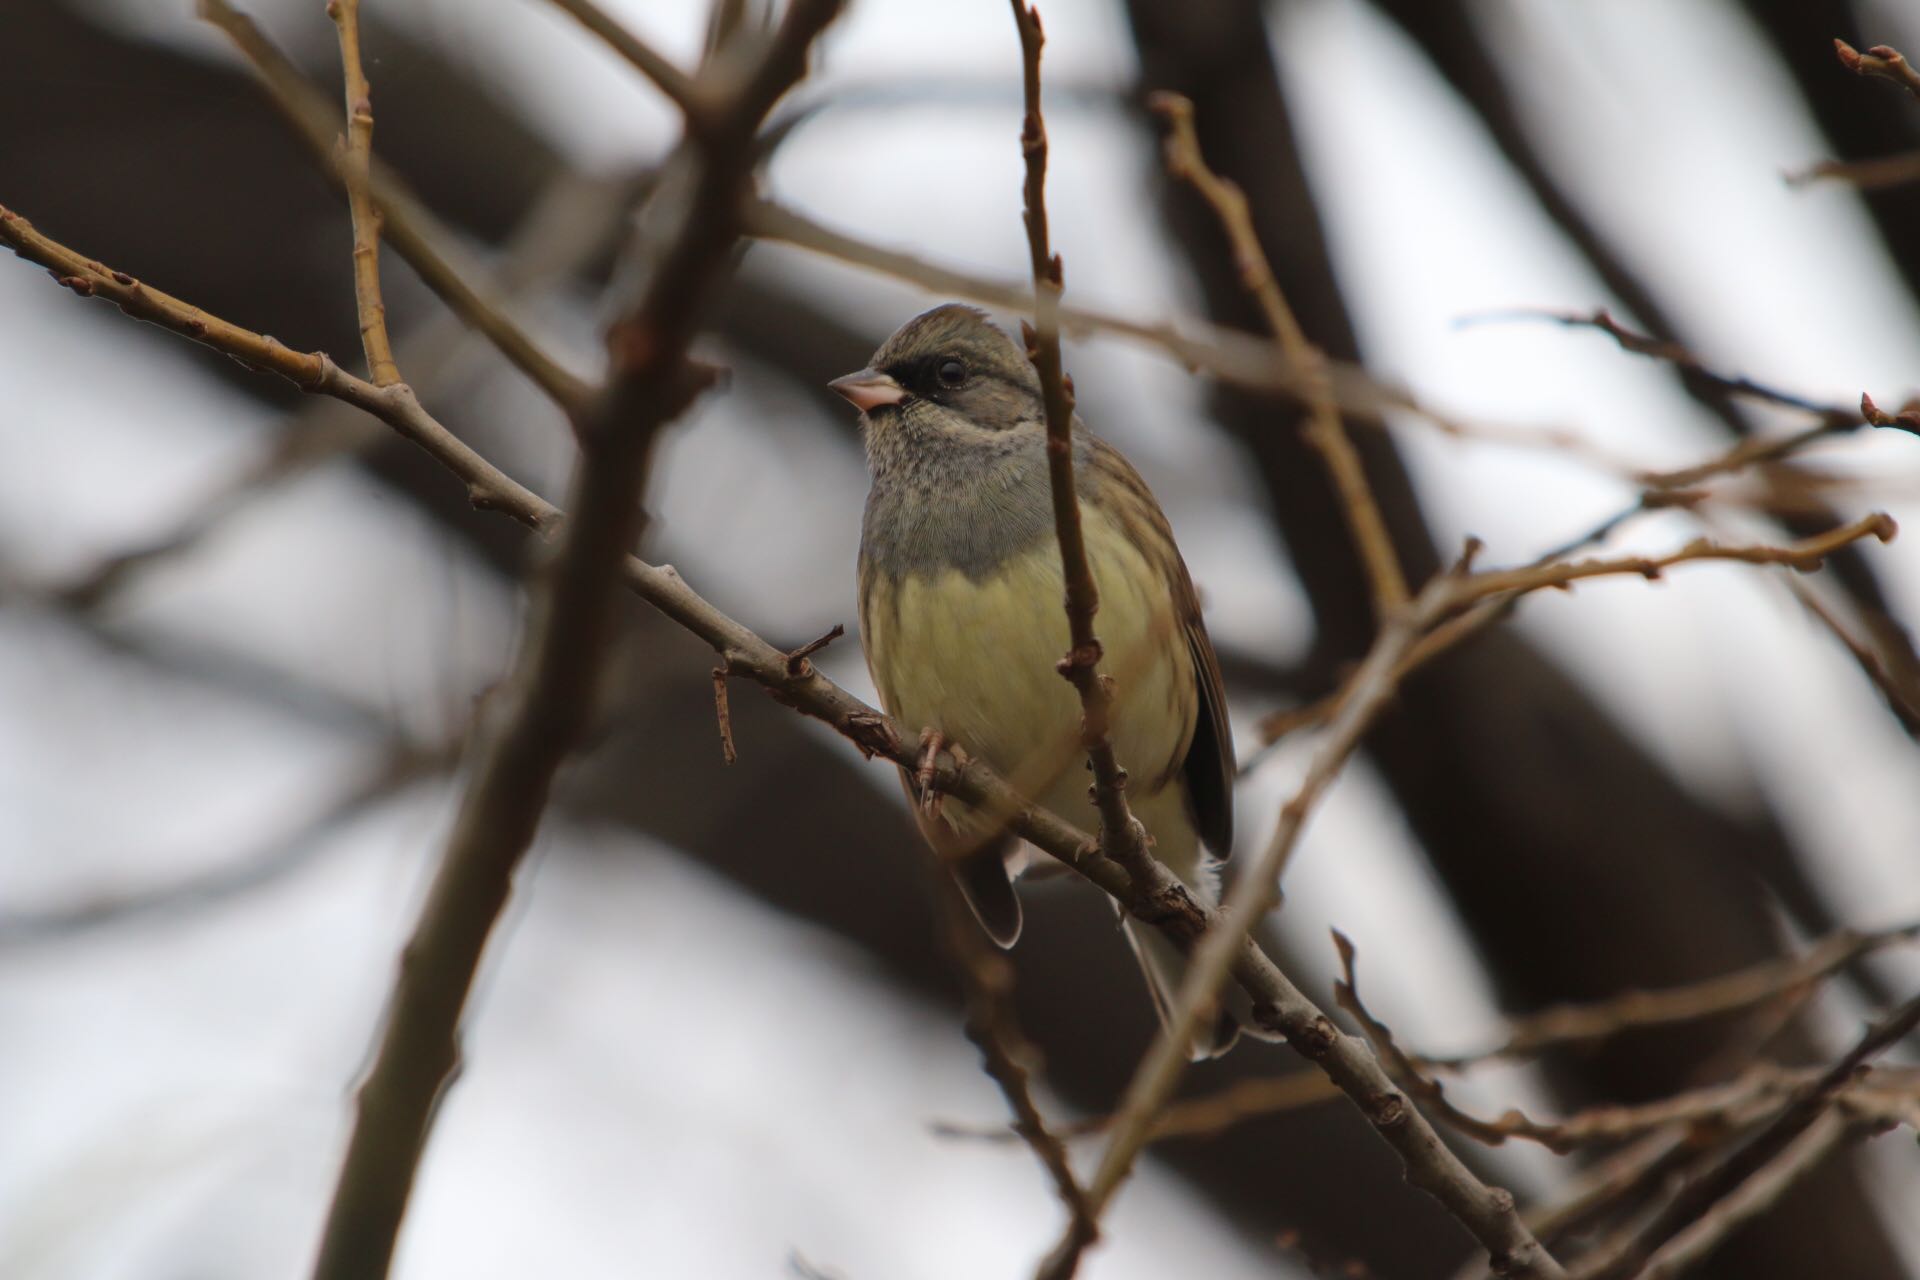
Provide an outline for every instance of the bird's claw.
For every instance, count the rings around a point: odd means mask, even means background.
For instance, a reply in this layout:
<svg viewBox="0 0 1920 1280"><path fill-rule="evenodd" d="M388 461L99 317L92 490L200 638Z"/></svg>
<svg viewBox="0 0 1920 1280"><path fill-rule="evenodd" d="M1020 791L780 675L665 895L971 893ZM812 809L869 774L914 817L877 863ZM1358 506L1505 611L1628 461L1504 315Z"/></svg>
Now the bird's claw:
<svg viewBox="0 0 1920 1280"><path fill-rule="evenodd" d="M915 778L920 810L927 819L935 819L940 816L944 796L933 786L939 753L948 745L945 735L935 728L924 728L920 738L920 752Z"/></svg>

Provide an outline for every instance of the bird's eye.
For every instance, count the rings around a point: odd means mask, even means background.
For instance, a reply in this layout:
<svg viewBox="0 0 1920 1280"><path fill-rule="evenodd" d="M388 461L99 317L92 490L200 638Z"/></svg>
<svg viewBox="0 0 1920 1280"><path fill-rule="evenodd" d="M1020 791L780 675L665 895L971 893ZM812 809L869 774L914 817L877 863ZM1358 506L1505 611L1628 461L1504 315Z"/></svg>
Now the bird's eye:
<svg viewBox="0 0 1920 1280"><path fill-rule="evenodd" d="M941 383L947 387L959 387L966 379L966 369L961 361L954 359L947 359L939 365L936 372Z"/></svg>

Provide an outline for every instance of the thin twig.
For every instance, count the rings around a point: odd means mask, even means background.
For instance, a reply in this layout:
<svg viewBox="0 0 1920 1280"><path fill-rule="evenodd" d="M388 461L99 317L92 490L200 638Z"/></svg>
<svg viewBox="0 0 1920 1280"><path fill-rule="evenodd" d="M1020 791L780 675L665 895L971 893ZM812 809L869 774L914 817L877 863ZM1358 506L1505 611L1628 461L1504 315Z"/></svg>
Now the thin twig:
<svg viewBox="0 0 1920 1280"><path fill-rule="evenodd" d="M359 326L371 381L380 388L401 381L390 343L379 277L380 216L371 199L371 143L374 124L370 85L363 70L359 31L359 0L329 0L326 10L336 25L343 69L347 127L341 166L350 209L353 232L352 262Z"/></svg>
<svg viewBox="0 0 1920 1280"><path fill-rule="evenodd" d="M1769 576L1783 585L1802 607L1838 641L1879 692L1888 709L1911 736L1920 737L1920 682L1905 664L1892 665L1868 642L1855 636L1843 620L1797 572L1783 567L1781 571Z"/></svg>
<svg viewBox="0 0 1920 1280"><path fill-rule="evenodd" d="M1277 897L1279 869L1297 841L1312 806L1337 775L1394 689L1393 670L1424 627L1451 605L1465 565L1438 577L1388 620L1351 682L1353 691L1338 714L1295 796L1285 805L1272 838L1234 888L1223 908L1210 916L1174 1002L1174 1014L1129 1084L1089 1194L1098 1211L1125 1179L1183 1065L1186 1045L1230 967L1238 977L1265 959L1248 934ZM1361 1042L1344 1034L1277 971L1265 983L1242 982L1256 999L1255 1016L1283 1035L1348 1094L1403 1157L1409 1180L1439 1199L1489 1251L1491 1265L1503 1274L1558 1278L1563 1270L1518 1219L1511 1193L1482 1184L1442 1142Z"/></svg>
<svg viewBox="0 0 1920 1280"><path fill-rule="evenodd" d="M1881 410L1871 397L1863 393L1860 404L1861 413L1866 422L1876 426L1896 428L1920 435L1920 403L1910 401L1907 406L1891 414Z"/></svg>
<svg viewBox="0 0 1920 1280"><path fill-rule="evenodd" d="M591 0L548 0L554 7L566 13L616 52L672 100L691 121L703 114L707 107L697 83L675 64L615 20Z"/></svg>
<svg viewBox="0 0 1920 1280"><path fill-rule="evenodd" d="M711 672L717 725L725 763L731 765L737 762L737 753L732 731L730 703L727 684L728 672L724 666L715 666Z"/></svg>
<svg viewBox="0 0 1920 1280"><path fill-rule="evenodd" d="M1878 511L1822 534L1783 545L1763 544L1729 545L1698 537L1673 552L1652 556L1634 556L1565 561L1474 574L1464 596L1469 599L1569 586L1573 582L1595 577L1623 575L1657 579L1670 567L1689 562L1720 561L1787 566L1804 571L1814 569L1840 548L1871 537L1886 543L1895 537L1899 528L1889 515Z"/></svg>
<svg viewBox="0 0 1920 1280"><path fill-rule="evenodd" d="M1597 1043L1627 1031L1678 1025L1748 1009L1814 985L1873 952L1920 938L1920 921L1911 921L1875 930L1842 929L1823 937L1800 955L1767 960L1712 979L1654 991L1630 991L1601 1001L1548 1007L1510 1022L1501 1041L1469 1053L1442 1057L1422 1056L1422 1064L1456 1070L1475 1063L1533 1058L1553 1048Z"/></svg>
<svg viewBox="0 0 1920 1280"><path fill-rule="evenodd" d="M1440 1056L1401 1051L1385 1027L1359 1004L1348 944L1336 934L1345 968L1345 991L1335 988L1342 1006L1387 1042L1387 1067L1414 1093L1433 1083L1420 1078L1428 1071L1458 1072L1491 1062L1529 1060L1553 1048L1591 1045L1629 1031L1684 1024L1801 996L1870 953L1920 937L1920 921L1876 930L1843 929L1824 937L1798 956L1771 960L1706 981L1652 992L1637 991L1590 1004L1558 1006L1510 1023L1507 1037L1474 1053ZM1514 1110L1490 1121L1457 1113L1462 1131L1492 1143L1519 1136L1562 1151L1598 1142L1616 1141L1682 1121L1695 1122L1743 1110L1808 1083L1809 1071L1756 1062L1732 1080L1633 1106L1598 1105L1553 1122L1537 1122ZM1155 1122L1153 1138L1215 1133L1243 1120L1310 1104L1330 1096L1319 1077L1295 1076L1239 1082L1216 1094L1183 1100L1164 1109ZM1068 1129L1075 1136L1110 1130L1113 1117L1093 1117ZM1847 1097L1865 1096L1861 1090L1849 1090Z"/></svg>
<svg viewBox="0 0 1920 1280"><path fill-rule="evenodd" d="M1785 1193L1829 1159L1848 1138L1861 1134L1863 1126L1831 1111L1820 1115L1809 1127L1701 1217L1656 1251L1637 1274L1637 1280L1673 1280L1703 1261L1733 1233L1770 1209Z"/></svg>
<svg viewBox="0 0 1920 1280"><path fill-rule="evenodd" d="M1623 350L1672 365L1683 374L1698 379L1719 390L1814 414L1828 422L1833 431L1861 425L1865 418L1846 406L1823 403L1741 376L1725 374L1708 366L1700 357L1678 342L1659 339L1625 328L1604 308L1583 312L1524 308L1477 314L1462 319L1459 324L1488 324L1515 321L1545 321L1569 328L1589 328L1610 336ZM1667 479L1673 485L1691 484L1698 478L1690 473L1675 473Z"/></svg>
<svg viewBox="0 0 1920 1280"><path fill-rule="evenodd" d="M474 263L457 260L454 237L393 172L374 158L369 166L368 189L389 243L443 302L482 335L569 415L579 412L589 398L588 385L567 370L511 319L505 299L511 292L497 282L485 283L485 273ZM248 17L223 0L198 0L198 15L223 31L254 67L273 105L334 181L345 189L347 173L333 142L340 127L340 117L326 99ZM598 232L584 238L600 240Z"/></svg>
<svg viewBox="0 0 1920 1280"><path fill-rule="evenodd" d="M998 1087L1015 1117L1010 1131L1030 1148L1048 1175L1068 1215L1071 1230L1084 1246L1097 1238L1099 1229L1061 1137L1048 1126L1032 1094L1026 1062L1036 1055L1020 1029L1011 1000L1012 967L1004 955L986 940L961 894L957 881L940 866L932 867L932 879L941 898L949 950L953 953L965 992L965 1031L980 1053L984 1070Z"/></svg>
<svg viewBox="0 0 1920 1280"><path fill-rule="evenodd" d="M1515 1108L1490 1121L1463 1111L1447 1098L1442 1084L1424 1073L1422 1061L1399 1046L1389 1027L1372 1014L1359 995L1356 974L1357 950L1343 933L1332 931L1343 975L1335 984L1336 1003L1354 1018L1396 1081L1450 1127L1488 1145L1497 1147L1510 1138L1527 1139L1562 1154L1586 1145L1632 1137L1680 1123L1700 1123L1729 1115L1759 1099L1783 1096L1810 1083L1818 1071L1793 1071L1760 1063L1732 1082L1681 1093L1638 1106L1603 1106L1589 1109L1557 1122L1537 1122Z"/></svg>
<svg viewBox="0 0 1920 1280"><path fill-rule="evenodd" d="M1675 1192L1671 1199L1640 1228L1626 1246L1599 1266L1579 1268L1581 1280L1609 1280L1634 1274L1669 1241L1704 1217L1748 1180L1766 1167L1828 1112L1833 1100L1869 1060L1920 1025L1920 999L1917 995L1868 1029L1856 1044L1815 1079L1795 1092L1785 1107L1759 1133L1718 1160Z"/></svg>
<svg viewBox="0 0 1920 1280"><path fill-rule="evenodd" d="M1158 349L1191 370L1203 370L1236 385L1305 402L1309 390L1297 370L1281 356L1272 340L1200 320L1142 321L1117 313L1062 301L1057 311L1062 330L1070 335L1111 334ZM749 199L744 216L749 234L758 239L782 243L894 278L938 294L1020 313L1033 312L1037 300L1030 284L1015 284L942 265L896 249L876 245L827 226L791 208L757 196ZM1336 405L1352 420L1381 426L1390 414L1405 414L1452 437L1564 452L1584 447L1579 439L1564 432L1540 431L1466 422L1419 402L1406 390L1376 380L1357 364L1325 361ZM1608 469L1626 470L1626 463L1608 458Z"/></svg>
<svg viewBox="0 0 1920 1280"><path fill-rule="evenodd" d="M1437 622L1408 649L1393 673L1396 683L1455 646L1506 616L1525 596L1549 588L1570 590L1573 582L1594 577L1631 575L1655 580L1675 565L1713 560L1779 565L1802 571L1816 569L1832 552L1870 537L1889 542L1898 528L1887 514L1877 512L1823 534L1790 544L1721 544L1705 538L1694 539L1677 550L1657 556L1630 556L1573 561L1541 558L1515 568L1474 573L1458 587L1459 611ZM1352 686L1343 685L1319 701L1269 716L1258 726L1263 742L1270 746L1296 730L1327 722L1345 702ZM1611 517L1591 533L1555 551L1567 551L1603 536L1631 515L1653 508L1643 502ZM1265 755L1251 756L1245 769L1258 767Z"/></svg>
<svg viewBox="0 0 1920 1280"><path fill-rule="evenodd" d="M1305 437L1326 463L1373 591L1376 619L1384 619L1408 599L1407 585L1383 517L1359 457L1343 425L1323 353L1309 341L1282 292L1259 240L1244 194L1237 185L1213 172L1203 156L1193 121L1193 103L1178 94L1162 91L1151 96L1149 106L1169 123L1164 153L1170 175L1190 182L1212 209L1231 243L1242 285L1255 298L1281 351L1305 385L1308 421Z"/></svg>
<svg viewBox="0 0 1920 1280"><path fill-rule="evenodd" d="M1904 87L1917 98L1920 98L1920 68L1916 68L1894 48L1884 45L1876 45L1862 53L1844 41L1836 38L1834 44L1836 56L1846 69L1860 76L1882 78Z"/></svg>
<svg viewBox="0 0 1920 1280"><path fill-rule="evenodd" d="M1839 181L1862 191L1876 191L1920 181L1920 149L1892 155L1852 161L1822 160L1783 175L1788 187L1800 188L1824 180Z"/></svg>
<svg viewBox="0 0 1920 1280"><path fill-rule="evenodd" d="M759 64L710 122L698 146L697 175L639 301L608 329L611 384L575 424L583 455L549 581L528 624L528 638L505 688L502 721L484 743L428 898L403 957L374 1063L357 1095L356 1119L321 1239L315 1280L371 1280L386 1275L435 1106L458 1064L458 1025L482 954L546 804L552 779L588 722L616 614L613 590L641 522L639 497L653 437L708 381L687 359L706 296L727 267L737 235L736 210L752 169L754 132L776 99L804 73L806 49L839 9L839 0L799 0Z"/></svg>
<svg viewBox="0 0 1920 1280"><path fill-rule="evenodd" d="M1026 330L1028 353L1040 380L1046 422L1048 467L1054 524L1063 568L1069 649L1057 669L1074 687L1081 701L1081 745L1091 764L1103 852L1131 871L1148 857L1145 829L1131 816L1125 794L1127 775L1118 762L1109 734L1115 680L1098 671L1104 652L1093 626L1100 597L1086 548L1074 472L1074 391L1062 368L1059 311L1063 280L1062 258L1051 250L1045 195L1048 144L1041 102L1040 66L1044 35L1038 10L1020 0L1010 0L1022 48L1024 106L1021 144L1025 165L1024 208L1034 291L1033 325ZM1057 1275L1072 1275L1071 1263Z"/></svg>
<svg viewBox="0 0 1920 1280"><path fill-rule="evenodd" d="M194 501L179 523L162 534L108 555L54 583L29 589L65 609L96 611L160 565L185 558L235 516L270 493L326 463L356 456L387 437L379 422L335 399L318 399L283 423L273 441ZM497 283L507 299L519 298L544 281L565 276L609 246L601 228L611 228L625 202L617 192L567 176L551 182L505 245ZM403 354L417 396L432 400L457 373L470 336L459 315L441 312L396 341L396 360Z"/></svg>

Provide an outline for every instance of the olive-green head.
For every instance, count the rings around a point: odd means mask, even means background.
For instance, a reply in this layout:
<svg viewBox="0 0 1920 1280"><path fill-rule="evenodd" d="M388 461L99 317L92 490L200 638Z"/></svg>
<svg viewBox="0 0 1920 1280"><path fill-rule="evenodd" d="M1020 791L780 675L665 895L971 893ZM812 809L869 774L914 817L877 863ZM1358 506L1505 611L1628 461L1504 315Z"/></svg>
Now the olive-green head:
<svg viewBox="0 0 1920 1280"><path fill-rule="evenodd" d="M981 311L970 306L949 303L912 318L882 344L866 368L828 384L860 409L869 434L906 426L912 434L932 433L952 439L1037 428L1044 418L1038 379L1025 353Z"/></svg>

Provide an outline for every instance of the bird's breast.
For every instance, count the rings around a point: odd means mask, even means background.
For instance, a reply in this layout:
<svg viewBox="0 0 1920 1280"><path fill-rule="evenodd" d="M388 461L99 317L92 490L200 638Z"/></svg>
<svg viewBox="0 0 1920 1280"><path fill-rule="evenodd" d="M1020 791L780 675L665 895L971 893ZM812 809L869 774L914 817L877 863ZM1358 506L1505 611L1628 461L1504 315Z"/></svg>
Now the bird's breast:
<svg viewBox="0 0 1920 1280"><path fill-rule="evenodd" d="M953 567L899 573L869 572L862 603L863 645L886 709L908 729L935 728L1015 782L1023 793L1084 821L1088 807L1078 744L1079 696L1056 668L1070 646L1057 541L1049 536L976 577ZM1137 791L1156 792L1175 774L1189 746L1198 710L1193 663L1164 573L1136 548L1121 527L1097 508L1083 505L1083 529L1101 601L1094 628L1106 651L1102 669L1117 681L1112 738Z"/></svg>

